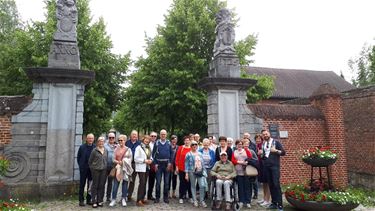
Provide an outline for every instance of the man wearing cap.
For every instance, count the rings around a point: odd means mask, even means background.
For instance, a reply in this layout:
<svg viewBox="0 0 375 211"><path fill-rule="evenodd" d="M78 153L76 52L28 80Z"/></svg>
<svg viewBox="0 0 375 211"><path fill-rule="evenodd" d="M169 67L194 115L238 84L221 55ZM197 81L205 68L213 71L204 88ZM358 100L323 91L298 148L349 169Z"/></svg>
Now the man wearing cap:
<svg viewBox="0 0 375 211"><path fill-rule="evenodd" d="M217 200L216 209L220 209L221 205L221 202L223 198L222 195L222 188L224 185L224 190L226 205L226 209L230 209L230 203L231 199L230 194L230 186L231 186L233 182L233 178L236 177L236 171L234 166L231 161L228 160L228 156L226 152L222 151L220 154L220 160L216 162L214 166L211 171L211 175L216 177L216 186Z"/></svg>

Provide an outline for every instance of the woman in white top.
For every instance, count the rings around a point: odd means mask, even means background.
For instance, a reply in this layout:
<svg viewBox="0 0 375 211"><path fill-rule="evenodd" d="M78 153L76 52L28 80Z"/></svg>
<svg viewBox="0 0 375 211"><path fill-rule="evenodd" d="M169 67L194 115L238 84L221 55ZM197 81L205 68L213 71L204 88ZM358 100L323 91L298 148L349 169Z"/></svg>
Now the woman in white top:
<svg viewBox="0 0 375 211"><path fill-rule="evenodd" d="M135 154L134 158L135 164L135 170L138 174L139 178L139 183L137 195L137 206L144 206L147 202L145 199L146 189L146 185L151 163L152 163L151 151L151 147L149 146L150 140L150 136L146 135L143 139L141 145L137 146L135 150Z"/></svg>

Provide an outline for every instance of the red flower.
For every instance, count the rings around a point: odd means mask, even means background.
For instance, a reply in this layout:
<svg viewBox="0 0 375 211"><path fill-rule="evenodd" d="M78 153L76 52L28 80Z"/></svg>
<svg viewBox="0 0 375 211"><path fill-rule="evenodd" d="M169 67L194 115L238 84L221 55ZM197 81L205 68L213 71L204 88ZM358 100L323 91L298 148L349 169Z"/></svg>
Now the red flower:
<svg viewBox="0 0 375 211"><path fill-rule="evenodd" d="M323 194L322 197L322 201L326 201L327 197L326 199L326 195Z"/></svg>

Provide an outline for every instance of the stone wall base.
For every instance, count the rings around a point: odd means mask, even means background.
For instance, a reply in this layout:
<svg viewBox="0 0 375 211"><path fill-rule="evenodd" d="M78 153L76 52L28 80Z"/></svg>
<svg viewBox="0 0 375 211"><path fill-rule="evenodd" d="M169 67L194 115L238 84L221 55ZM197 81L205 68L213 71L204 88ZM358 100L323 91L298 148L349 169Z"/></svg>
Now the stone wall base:
<svg viewBox="0 0 375 211"><path fill-rule="evenodd" d="M375 175L374 175L363 173L349 171L348 173L349 175L349 182L352 186L356 187L360 187L371 190L375 190Z"/></svg>
<svg viewBox="0 0 375 211"><path fill-rule="evenodd" d="M6 200L10 198L16 198L22 200L30 200L41 201L52 200L76 194L78 190L79 186L79 182L75 181L70 182L62 182L58 184L47 184L25 183L10 184L4 186L4 191L9 192L9 197L6 193L2 199L0 196L0 200L5 199Z"/></svg>

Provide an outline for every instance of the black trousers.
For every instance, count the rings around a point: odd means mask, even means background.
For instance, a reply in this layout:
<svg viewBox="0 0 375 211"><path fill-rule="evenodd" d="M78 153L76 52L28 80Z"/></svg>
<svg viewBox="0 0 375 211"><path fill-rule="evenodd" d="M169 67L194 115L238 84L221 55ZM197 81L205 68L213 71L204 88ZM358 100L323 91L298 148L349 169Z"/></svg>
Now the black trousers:
<svg viewBox="0 0 375 211"><path fill-rule="evenodd" d="M180 183L179 190L179 199L183 199L186 198L186 192L188 192L189 198L192 198L192 192L190 186L190 181L187 181L185 178L185 172L179 171L179 179Z"/></svg>
<svg viewBox="0 0 375 211"><path fill-rule="evenodd" d="M278 166L264 166L264 170L266 171L267 179L267 181L269 185L272 201L272 204L276 205L277 207L281 209L283 208L282 201L282 194L280 184L280 167Z"/></svg>
<svg viewBox="0 0 375 211"><path fill-rule="evenodd" d="M146 191L146 186L149 172L147 171L145 172L138 172L139 183L138 187L137 198L137 202L141 200L143 200L145 199Z"/></svg>
<svg viewBox="0 0 375 211"><path fill-rule="evenodd" d="M91 169L92 175L93 180L91 189L92 199L92 203L99 203L103 202L104 193L105 187L106 177L106 169L100 170Z"/></svg>
<svg viewBox="0 0 375 211"><path fill-rule="evenodd" d="M170 183L170 185L171 183L170 188L172 188L173 191L175 191L177 186L177 175L173 172L175 171L171 172L170 179L171 179Z"/></svg>
<svg viewBox="0 0 375 211"><path fill-rule="evenodd" d="M79 201L82 202L84 201L84 189L87 184L87 191L86 201L87 203L91 202L91 194L88 190L89 190L89 185L92 180L92 177L91 172L89 168L84 168L86 169L80 169L80 178L79 195Z"/></svg>
<svg viewBox="0 0 375 211"><path fill-rule="evenodd" d="M148 180L148 184L147 199L151 200L153 198L152 195L155 183L156 176L156 172L152 169L149 171Z"/></svg>
<svg viewBox="0 0 375 211"><path fill-rule="evenodd" d="M107 170L106 174L107 176L107 181L106 196L107 200L110 200L111 199L112 187L113 181L113 177L110 177L109 174L112 168L113 167L108 167Z"/></svg>

